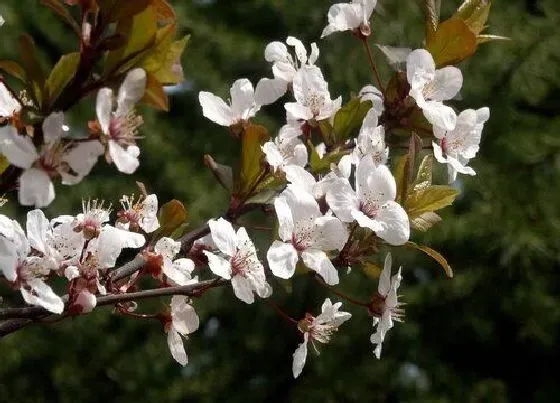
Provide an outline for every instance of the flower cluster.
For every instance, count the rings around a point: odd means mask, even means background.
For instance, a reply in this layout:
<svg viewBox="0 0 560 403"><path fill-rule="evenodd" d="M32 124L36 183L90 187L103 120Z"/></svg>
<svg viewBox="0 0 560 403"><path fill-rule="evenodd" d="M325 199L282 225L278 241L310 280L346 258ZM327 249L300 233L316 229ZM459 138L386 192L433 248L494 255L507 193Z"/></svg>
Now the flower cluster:
<svg viewBox="0 0 560 403"><path fill-rule="evenodd" d="M298 322L279 308L270 298L277 279L290 279L299 272L371 315L375 329L370 339L378 359L388 331L405 315L397 291L402 280L401 267L393 274L390 248L404 246L422 248L409 240L412 228L427 230L418 220L430 221L421 213L431 213L432 225L435 210L447 206L457 193L452 187L432 184L432 159L446 165L450 183L460 174L476 175L469 163L478 151L484 124L489 118L489 108L467 109L457 113L450 104L463 86L462 72L448 61L436 61L428 49L398 50L406 71L397 71L386 86L381 81L367 40L372 34L370 20L377 0L356 0L331 6L321 38L349 30L365 47L378 87L366 83L343 107L343 96L334 97L318 63L320 51L316 42L307 47L294 36L267 44L263 57L271 66L273 78L261 78L255 87L246 77L233 82L228 102L206 90L197 94L204 116L225 128L241 142L241 167L238 173L207 156L204 160L231 195L229 209L221 218L208 220L202 228L185 233L186 211L176 199L159 209L157 196L141 189L141 197L123 196L113 220L111 206L96 200L83 202L82 213L48 220L39 208L27 213L26 231L15 221L0 214L0 272L12 288L20 291L25 302L56 314L75 315L90 312L100 303L115 305L116 312L134 317L157 319L163 324L172 357L183 366L189 361L182 342L200 326L192 301L214 287L230 284L237 299L248 305L264 299L301 334L303 341L293 353L293 377L302 374L310 342L318 354L317 343L325 344L352 315L326 298L317 317L308 313ZM90 122L88 137L73 136L62 112L55 111L40 117L31 127L25 124L29 110L41 110L23 95L17 96L1 81L0 85L0 152L17 169L19 203L43 208L55 198L53 178L67 185L77 184L88 174L102 155L121 172L131 175L139 167L138 129L144 121L133 108L158 83L144 68L130 67L118 74L118 81L123 80L116 97L110 87L99 89L96 101L97 120ZM335 290L354 265L372 264L374 255L386 252L384 266L380 273L377 290L366 303ZM246 227L239 225L239 216L257 208L276 217L276 225L265 251L258 250ZM273 139L265 128L251 122L262 108L284 98L285 119ZM155 314L138 313L136 300L154 296L172 296L169 308ZM138 263L116 267L124 249L134 249ZM52 287L52 278L63 278L66 292L62 298ZM433 150L422 160L414 181L416 159L423 148ZM92 26L85 24L84 36L89 42ZM156 284L155 288L142 290L144 283ZM436 201L428 191L439 191ZM424 200L430 205L413 205Z"/></svg>
<svg viewBox="0 0 560 403"><path fill-rule="evenodd" d="M129 72L123 82L118 93L116 109L113 113L113 99L112 90L106 87L98 92L96 110L98 120L90 125L91 134L87 137L78 137L72 133L62 112L53 112L43 120L41 129L33 132L33 128L23 124L22 115L26 110L33 106L21 101L10 92L4 83L0 82L0 119L8 124L0 128L0 152L13 165L22 169L19 179L18 199L21 204L39 208L48 206L55 198L53 179L59 178L63 185L75 185L88 175L101 155L105 154L107 161L114 163L119 171L130 174L138 168L139 149L135 144L138 128L142 123L142 118L134 114L134 105L143 97L146 85L146 72L140 68Z"/></svg>

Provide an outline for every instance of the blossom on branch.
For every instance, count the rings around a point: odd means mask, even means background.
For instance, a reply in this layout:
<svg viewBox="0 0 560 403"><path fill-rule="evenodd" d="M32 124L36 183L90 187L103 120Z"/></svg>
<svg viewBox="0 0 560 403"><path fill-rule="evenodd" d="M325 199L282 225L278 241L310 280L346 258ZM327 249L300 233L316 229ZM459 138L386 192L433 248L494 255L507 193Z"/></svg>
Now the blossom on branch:
<svg viewBox="0 0 560 403"><path fill-rule="evenodd" d="M377 236L383 239L392 245L402 245L409 239L410 233L409 219L404 209L395 201L396 195L396 181L386 165L375 165L371 156L365 156L358 164L355 177L355 191L346 179L338 179L329 186L326 193L326 201L337 217L344 222L350 222L357 221L361 227L368 228L375 232Z"/></svg>
<svg viewBox="0 0 560 403"><path fill-rule="evenodd" d="M377 3L377 0L352 0L352 3L340 3L332 5L328 12L328 20L329 24L325 27L320 37L323 38L335 32L339 32L351 30L356 30L366 37L370 35L371 31L369 20Z"/></svg>
<svg viewBox="0 0 560 403"><path fill-rule="evenodd" d="M375 333L372 334L370 340L376 346L374 352L377 358L380 359L382 344L388 331L393 327L395 321L401 321L404 314L404 309L400 308L402 304L398 302L397 288L398 289L402 278L401 273L401 267L395 275L391 277L392 258L390 253L388 253L385 260L384 267L379 279L378 292L373 298L370 309L370 313L374 316L373 325L377 327Z"/></svg>
<svg viewBox="0 0 560 403"><path fill-rule="evenodd" d="M178 363L184 366L188 363L188 357L184 349L183 338L188 339L187 335L192 333L198 329L199 325L199 318L194 309L188 302L187 297L177 295L172 297L169 316L164 323L164 329L167 334L167 340L168 346L173 357Z"/></svg>
<svg viewBox="0 0 560 403"><path fill-rule="evenodd" d="M455 181L457 173L472 175L476 175L475 171L467 165L470 159L474 158L479 149L484 124L489 118L490 111L486 106L477 110L469 109L463 111L458 115L456 125L453 130L447 131L435 128L434 134L439 140L439 145L436 141L432 142L434 152L434 156L438 162L447 164L448 168L448 179L450 184Z"/></svg>
<svg viewBox="0 0 560 403"><path fill-rule="evenodd" d="M256 89L254 89L252 83L245 77L234 82L230 90L230 100L229 105L221 98L209 92L203 91L199 92L199 102L203 110L203 115L210 120L219 125L229 127L235 126L244 122L255 116L262 106L273 103L285 93L285 82L281 80L261 79L257 85Z"/></svg>
<svg viewBox="0 0 560 403"><path fill-rule="evenodd" d="M295 272L296 265L300 257L308 268L317 272L328 285L335 285L339 283L338 273L325 251L341 250L348 239L349 234L344 224L337 218L329 216L323 216L314 197L303 189L294 185L288 185L285 191L275 199L274 204L279 224L279 234L281 241L275 240L267 252L267 258L270 268L275 276L286 279L291 278Z"/></svg>
<svg viewBox="0 0 560 403"><path fill-rule="evenodd" d="M289 36L286 40L286 44L276 41L268 44L265 49L265 61L273 63L272 69L275 78L285 81L287 85L292 83L297 72L306 65L311 66L315 64L319 56L319 50L315 42L311 44L311 51L309 56L305 47L301 41L295 37ZM286 45L294 48L295 52L295 59L289 51Z"/></svg>
<svg viewBox="0 0 560 403"><path fill-rule="evenodd" d="M314 317L308 313L305 318L298 322L298 329L303 335L304 341L298 346L293 355L293 360L292 369L294 378L297 378L301 373L305 364L307 356L307 345L310 341L318 355L319 353L314 341L327 345L333 335L343 323L351 318L351 314L347 312L338 311L342 304L341 302L332 304L331 300L327 298L322 305L321 310L321 314L316 317Z"/></svg>
<svg viewBox="0 0 560 403"><path fill-rule="evenodd" d="M138 167L140 150L136 144L138 128L143 124L143 118L134 113L134 105L144 97L147 79L146 73L142 68L137 68L128 73L120 87L117 98L117 108L113 112L113 91L109 88L103 88L98 92L96 104L96 114L103 136L99 139L107 146L106 158L109 163L113 162L119 171L128 174L133 173Z"/></svg>
<svg viewBox="0 0 560 403"><path fill-rule="evenodd" d="M321 71L317 66L304 66L295 75L293 82L293 91L296 102L290 102L285 104L285 108L288 114L289 120L305 121L313 124L316 122L327 119L333 116L341 107L342 98L340 96L335 100L331 100L331 96L328 88L328 84L325 80Z"/></svg>
<svg viewBox="0 0 560 403"><path fill-rule="evenodd" d="M18 199L22 205L32 205L36 207L44 207L50 204L55 198L55 192L52 178L60 176L63 184L72 185L81 181L92 169L103 150L98 142L87 142L64 144L61 140L65 135L64 116L62 112L57 112L47 116L42 125L43 144L38 152L31 138L26 135L20 135L15 127L11 125L0 128L0 151L8 160L12 164L23 169L19 182Z"/></svg>
<svg viewBox="0 0 560 403"><path fill-rule="evenodd" d="M208 259L209 266L213 273L225 279L230 279L235 295L241 300L249 304L254 303L254 293L263 298L269 297L272 293L272 289L266 280L264 268L257 255L255 247L244 227L240 227L236 233L229 221L221 219L208 221L213 241L221 254L204 250L203 252Z"/></svg>
<svg viewBox="0 0 560 403"><path fill-rule="evenodd" d="M407 57L407 78L411 88L409 94L416 102L419 108L421 108L427 120L433 125L447 130L451 130L455 127L456 121L456 116L452 108L443 104L443 101L453 99L462 87L463 79L461 71L458 68L450 66L436 70L435 62L431 54L426 49L418 49L411 52Z"/></svg>

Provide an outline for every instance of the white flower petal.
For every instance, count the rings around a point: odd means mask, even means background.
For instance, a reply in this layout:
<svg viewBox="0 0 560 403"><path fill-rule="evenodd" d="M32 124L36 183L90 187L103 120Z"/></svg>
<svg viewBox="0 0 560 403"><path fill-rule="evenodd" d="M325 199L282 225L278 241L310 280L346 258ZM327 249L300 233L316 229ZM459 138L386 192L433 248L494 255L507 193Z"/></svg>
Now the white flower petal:
<svg viewBox="0 0 560 403"><path fill-rule="evenodd" d="M309 172L302 167L297 165L289 165L283 168L285 173L287 181L300 188L304 191L312 195L316 182L315 177Z"/></svg>
<svg viewBox="0 0 560 403"><path fill-rule="evenodd" d="M118 117L127 115L137 102L141 100L144 95L147 81L147 76L145 71L139 67L130 71L125 78L119 90L117 101L117 109L115 115Z"/></svg>
<svg viewBox="0 0 560 403"><path fill-rule="evenodd" d="M209 92L199 92L199 102L202 107L204 116L215 123L219 125L228 127L236 123L232 109L220 98Z"/></svg>
<svg viewBox="0 0 560 403"><path fill-rule="evenodd" d="M463 82L463 77L461 71L455 67L449 66L438 70L436 70L433 83L429 86L429 92L425 96L430 99L437 101L443 101L453 99L461 89Z"/></svg>
<svg viewBox="0 0 560 403"><path fill-rule="evenodd" d="M279 41L275 41L268 44L265 49L265 60L268 62L276 62L287 61L289 55L288 50L285 44Z"/></svg>
<svg viewBox="0 0 560 403"><path fill-rule="evenodd" d="M410 226L408 216L405 210L397 203L393 201L388 201L379 211L377 215L377 221L383 224L383 228L376 231L376 235L388 242L389 244L397 246L402 245L407 242L410 236Z"/></svg>
<svg viewBox="0 0 560 403"><path fill-rule="evenodd" d="M213 240L216 245L220 250L222 252L229 256L234 256L237 249L237 241L238 243L237 235L230 222L222 218L217 219L219 220L209 220L208 223L211 233Z"/></svg>
<svg viewBox="0 0 560 403"><path fill-rule="evenodd" d="M306 266L310 269L315 271L322 277L326 284L331 285L337 285L339 282L339 278L338 273L336 269L330 260L327 256L325 252L315 249L308 249L302 252L302 258Z"/></svg>
<svg viewBox="0 0 560 403"><path fill-rule="evenodd" d="M50 144L54 142L62 137L64 132L63 127L65 121L64 112L53 112L44 120L42 125L44 140L44 144Z"/></svg>
<svg viewBox="0 0 560 403"><path fill-rule="evenodd" d="M115 165L119 171L127 174L131 174L135 172L139 165L139 159L138 161L139 151L139 147L130 145L125 148L113 140L109 140L108 145L109 154L112 161Z"/></svg>
<svg viewBox="0 0 560 403"><path fill-rule="evenodd" d="M35 209L27 213L26 228L27 235L30 247L44 254L48 254L49 250L47 243L47 237L52 238L50 224L41 210Z"/></svg>
<svg viewBox="0 0 560 403"><path fill-rule="evenodd" d="M24 285L20 290L25 301L25 302L31 305L40 306L53 313L60 314L64 311L64 303L60 297L54 293L50 286L49 286L42 280L38 278L31 278L26 281L26 285L32 290L27 290Z"/></svg>
<svg viewBox="0 0 560 403"><path fill-rule="evenodd" d="M104 149L99 141L88 141L79 143L64 154L63 161L67 162L71 169L81 176L85 176L89 174L91 170L96 163L99 156L103 155Z"/></svg>
<svg viewBox="0 0 560 403"><path fill-rule="evenodd" d="M431 54L424 49L417 49L410 53L407 58L407 79L412 89L422 88L434 79L436 72L435 63Z"/></svg>
<svg viewBox="0 0 560 403"><path fill-rule="evenodd" d="M331 182L327 188L326 195L326 200L329 206L338 218L344 222L350 222L354 221L351 211L358 210L359 206L359 200L354 191L351 187L347 179L339 178Z"/></svg>
<svg viewBox="0 0 560 403"><path fill-rule="evenodd" d="M240 300L248 304L252 304L254 302L254 298L253 289L250 281L245 277L241 275L234 275L231 279L232 286L235 294Z"/></svg>
<svg viewBox="0 0 560 403"><path fill-rule="evenodd" d="M188 362L188 358L186 352L184 348L183 341L181 335L175 330L171 329L167 335L167 342L172 356L180 365L185 366Z"/></svg>
<svg viewBox="0 0 560 403"><path fill-rule="evenodd" d="M348 239L349 235L347 228L338 218L325 216L325 217L316 218L314 222L316 226L316 240L314 244L314 247L324 250L341 250L344 246Z"/></svg>
<svg viewBox="0 0 560 403"><path fill-rule="evenodd" d="M109 128L111 119L112 111L113 93L110 88L103 88L98 91L96 102L96 110L97 118L100 124L102 130L104 134L109 134Z"/></svg>
<svg viewBox="0 0 560 403"><path fill-rule="evenodd" d="M208 251L204 250L203 252L208 259L210 270L215 274L223 278L227 279L231 279L231 265L229 261L222 258Z"/></svg>
<svg viewBox="0 0 560 403"><path fill-rule="evenodd" d="M15 112L19 112L21 110L21 106L19 102L12 95L3 82L0 82L0 117L11 117Z"/></svg>
<svg viewBox="0 0 560 403"><path fill-rule="evenodd" d="M231 101L231 108L234 118L246 120L254 116L258 109L255 99L255 95L253 86L249 80L244 78L235 81L230 89Z"/></svg>
<svg viewBox="0 0 560 403"><path fill-rule="evenodd" d="M254 96L256 104L260 106L268 105L273 103L285 94L287 90L287 83L285 80L277 79L262 78L257 84Z"/></svg>
<svg viewBox="0 0 560 403"><path fill-rule="evenodd" d="M54 186L48 174L41 170L35 168L31 168L25 170L20 177L19 182L20 182L18 196L19 202L23 205L31 205L39 208L48 206L55 198Z"/></svg>
<svg viewBox="0 0 560 403"><path fill-rule="evenodd" d="M6 157L10 163L18 167L26 169L31 167L32 165L39 157L35 147L30 137L19 135L14 127L10 125L0 128L0 153Z"/></svg>
<svg viewBox="0 0 560 403"><path fill-rule="evenodd" d="M303 342L299 344L297 348L293 354L293 360L292 369L294 378L297 378L301 373L305 364L307 355L307 332L305 338Z"/></svg>
<svg viewBox="0 0 560 403"><path fill-rule="evenodd" d="M275 199L274 202L275 211L277 216L279 227L278 233L280 237L283 241L287 241L291 240L292 234L294 230L294 221L292 215L292 210L285 196L286 195L281 195Z"/></svg>
<svg viewBox="0 0 560 403"><path fill-rule="evenodd" d="M193 306L189 304L187 298L184 296L176 295L172 297L171 304L172 327L183 336L194 332L199 328L199 318Z"/></svg>
<svg viewBox="0 0 560 403"><path fill-rule="evenodd" d="M390 290L391 284L391 275L392 261L392 257L390 252L388 252L385 259L384 266L379 278L378 291L379 294L385 297L387 296Z"/></svg>
<svg viewBox="0 0 560 403"><path fill-rule="evenodd" d="M274 241L268 250L267 255L267 259L269 267L274 275L279 278L288 279L294 275L298 258L297 252L291 244L278 241Z"/></svg>
<svg viewBox="0 0 560 403"><path fill-rule="evenodd" d="M191 274L195 267L194 262L190 259L186 258L182 258L174 261L170 264L164 264L163 268L163 272L175 285L182 286L192 284L193 280Z"/></svg>
<svg viewBox="0 0 560 403"><path fill-rule="evenodd" d="M4 237L0 237L0 272L5 276L8 281L15 281L17 277L17 273L16 271L18 264L18 254L14 242Z"/></svg>

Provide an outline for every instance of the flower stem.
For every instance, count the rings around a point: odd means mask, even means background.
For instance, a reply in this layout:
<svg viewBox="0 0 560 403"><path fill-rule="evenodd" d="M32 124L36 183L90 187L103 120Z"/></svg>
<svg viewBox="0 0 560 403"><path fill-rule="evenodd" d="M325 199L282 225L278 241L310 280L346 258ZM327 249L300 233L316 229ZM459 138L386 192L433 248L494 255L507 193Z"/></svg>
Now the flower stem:
<svg viewBox="0 0 560 403"><path fill-rule="evenodd" d="M365 303L361 301L355 299L341 292L336 290L334 287L330 286L324 282L322 278L320 278L317 274L313 274L313 279L318 283L323 286L331 292L338 296L355 305L365 307L369 307L369 303Z"/></svg>
<svg viewBox="0 0 560 403"><path fill-rule="evenodd" d="M381 81L380 77L371 49L367 40L367 38L365 38L361 40L363 44L367 54L369 63L375 76L375 78L380 89L383 94L385 93L385 89Z"/></svg>
<svg viewBox="0 0 560 403"><path fill-rule="evenodd" d="M286 313L274 302L270 299L265 299L264 301L270 306L272 307L277 314L288 322L297 326L298 322Z"/></svg>

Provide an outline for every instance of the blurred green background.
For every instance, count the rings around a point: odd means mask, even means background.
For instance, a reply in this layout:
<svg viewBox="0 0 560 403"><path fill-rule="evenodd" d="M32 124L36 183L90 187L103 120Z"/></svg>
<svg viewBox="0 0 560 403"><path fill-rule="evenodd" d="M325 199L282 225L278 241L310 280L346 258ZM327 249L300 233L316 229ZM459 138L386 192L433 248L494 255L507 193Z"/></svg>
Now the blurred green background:
<svg viewBox="0 0 560 403"><path fill-rule="evenodd" d="M454 267L456 278L447 280L434 262L418 254L400 252L395 260L404 266L402 292L407 303L406 322L391 330L380 361L373 356L370 341L371 320L365 312L344 304L354 317L343 326L330 345L322 346L320 358L311 351L301 378L292 380L291 356L299 341L298 334L263 304L248 306L234 298L230 289L214 290L195 304L202 324L186 346L191 361L184 369L171 359L160 323L114 316L108 309L51 326L33 326L0 340L0 401L21 402L57 401L64 402L294 401L299 402L557 402L560 398L560 275L560 7L557 0L513 0L493 3L489 33L510 36L513 41L483 45L472 59L460 66L466 78L458 108L490 106L492 116L484 131L481 150L473 164L479 176L461 179L462 196L444 215L445 221L426 234L413 233L413 239L441 251ZM184 0L175 2L181 32L193 34L182 61L187 79L182 91L172 96L170 114L146 111L141 143L141 167L134 176L119 175L102 161L83 183L74 187L57 187L58 197L46 214L79 212L81 197L97 197L117 202L123 192L135 192L135 180L142 181L164 201L175 197L186 204L193 227L226 209L227 197L201 162L207 152L223 163L234 163L237 144L223 129L204 119L197 101L198 90L209 90L226 97L231 82L243 76L255 81L272 73L263 58L265 44L293 35L307 42L318 41L321 51L319 62L334 93L345 98L371 80L363 50L349 34L338 34L319 42L330 0ZM47 63L54 64L62 52L75 51L76 44L71 32L37 1L2 0L0 10L7 22L0 30L2 59L17 54L16 35L25 31L34 37ZM377 43L415 48L422 46L423 16L419 1L381 1L373 23L373 38ZM275 282L275 300L295 317L317 310L326 293L304 277L296 279L290 291ZM378 286L356 269L341 279L346 292L364 298ZM70 117L74 127L85 127L85 120L95 118L92 98L75 107ZM285 116L280 102L259 115L259 121L276 130ZM443 17L448 17L460 1L443 1ZM253 233L264 256L267 239L262 233ZM164 302L154 302L145 309L162 307ZM14 214L12 202L2 212ZM387 78L390 70L383 68L382 75Z"/></svg>

